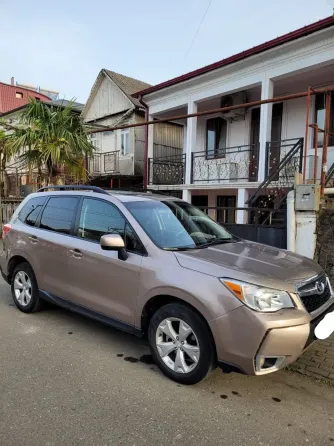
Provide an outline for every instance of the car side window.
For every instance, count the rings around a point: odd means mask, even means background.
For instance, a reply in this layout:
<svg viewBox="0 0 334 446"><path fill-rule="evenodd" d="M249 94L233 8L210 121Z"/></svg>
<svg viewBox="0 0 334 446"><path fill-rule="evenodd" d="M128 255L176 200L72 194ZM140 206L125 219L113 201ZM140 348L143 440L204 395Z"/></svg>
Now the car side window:
<svg viewBox="0 0 334 446"><path fill-rule="evenodd" d="M135 252L141 252L141 245L136 235L119 210L113 205L105 201L88 198L83 200L78 229L78 236L85 239L97 242L99 242L102 235L107 234L119 234L125 241L126 248L130 251Z"/></svg>
<svg viewBox="0 0 334 446"><path fill-rule="evenodd" d="M45 195L44 197L38 197L32 198L23 206L18 215L18 220L30 226L35 226L35 224L38 218L46 199Z"/></svg>
<svg viewBox="0 0 334 446"><path fill-rule="evenodd" d="M77 197L72 197L61 196L50 198L45 207L41 218L40 227L42 229L50 230L56 232L66 234L70 234L76 212L76 208L79 200Z"/></svg>

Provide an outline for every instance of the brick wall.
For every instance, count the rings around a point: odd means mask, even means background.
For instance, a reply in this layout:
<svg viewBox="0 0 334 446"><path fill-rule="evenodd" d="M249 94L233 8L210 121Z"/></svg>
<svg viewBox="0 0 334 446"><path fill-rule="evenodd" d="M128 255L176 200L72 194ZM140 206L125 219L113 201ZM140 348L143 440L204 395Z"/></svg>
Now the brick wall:
<svg viewBox="0 0 334 446"><path fill-rule="evenodd" d="M330 381L334 383L334 334L324 341L315 342L291 367L301 373ZM334 283L334 199L327 197L323 200L321 212L319 212L317 224L317 242L316 246L315 259L322 267L326 271L331 281L333 287Z"/></svg>
<svg viewBox="0 0 334 446"><path fill-rule="evenodd" d="M321 379L325 379L333 383L334 383L334 334L331 337L324 341L315 342L295 363L291 365L291 368L303 374L316 377Z"/></svg>

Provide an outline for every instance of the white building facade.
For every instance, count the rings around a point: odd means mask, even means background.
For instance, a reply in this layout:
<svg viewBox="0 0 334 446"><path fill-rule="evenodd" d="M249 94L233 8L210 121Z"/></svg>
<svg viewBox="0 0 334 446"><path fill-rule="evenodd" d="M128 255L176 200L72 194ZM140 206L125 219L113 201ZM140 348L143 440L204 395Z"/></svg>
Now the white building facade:
<svg viewBox="0 0 334 446"><path fill-rule="evenodd" d="M299 144L303 151L306 123L307 97L301 97L268 104L256 105L228 112L175 120L184 126L183 159L165 158L166 169L175 170L174 181L166 182L171 176L158 177L162 170L161 162L155 162L153 155L153 126L149 126L149 188L165 191L182 191L182 198L197 205L211 208L220 207L246 207L249 198L291 150ZM307 91L309 85L315 89L334 86L334 19L331 17L230 58L138 93L149 107L150 119L162 119L221 108L227 106L269 99ZM309 122L318 124L320 128L324 128L324 94L311 95ZM308 129L305 177L307 182L314 182L314 151L315 143L314 130ZM213 209L208 212L222 223L245 223L245 212L217 212ZM320 180L323 136L320 132L318 139L316 181ZM334 161L334 138L329 137L328 169ZM332 92L331 123L334 130L334 95ZM305 157L305 153L299 151L296 155ZM304 158L299 162L304 167ZM179 174L183 169L184 175Z"/></svg>

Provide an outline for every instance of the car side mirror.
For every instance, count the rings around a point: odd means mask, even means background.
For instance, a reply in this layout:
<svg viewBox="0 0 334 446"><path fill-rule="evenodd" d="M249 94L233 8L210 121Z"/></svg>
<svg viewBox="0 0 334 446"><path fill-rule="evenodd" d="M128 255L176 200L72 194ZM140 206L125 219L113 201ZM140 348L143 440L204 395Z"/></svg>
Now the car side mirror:
<svg viewBox="0 0 334 446"><path fill-rule="evenodd" d="M100 237L100 245L103 250L112 251L117 251L118 253L118 258L121 260L125 261L128 257L127 251L126 251L124 242L122 238L119 234L106 234Z"/></svg>

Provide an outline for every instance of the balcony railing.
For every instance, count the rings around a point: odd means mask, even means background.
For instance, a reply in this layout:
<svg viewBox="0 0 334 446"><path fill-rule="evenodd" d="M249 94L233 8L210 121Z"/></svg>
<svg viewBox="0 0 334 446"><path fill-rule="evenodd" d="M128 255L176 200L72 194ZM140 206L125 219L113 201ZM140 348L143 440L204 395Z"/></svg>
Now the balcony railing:
<svg viewBox="0 0 334 446"><path fill-rule="evenodd" d="M97 175L101 175L110 173L119 172L119 151L111 151L113 152L99 153L95 153L88 161L88 170L90 174Z"/></svg>
<svg viewBox="0 0 334 446"><path fill-rule="evenodd" d="M149 184L160 185L171 185L184 184L185 176L185 156L184 154L178 155L155 158L149 158Z"/></svg>
<svg viewBox="0 0 334 446"><path fill-rule="evenodd" d="M221 183L258 181L258 144L253 145L244 145L226 148L214 152L206 151L192 153L191 183Z"/></svg>

